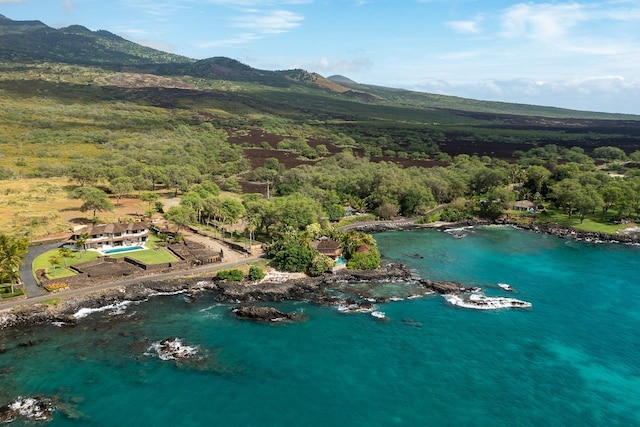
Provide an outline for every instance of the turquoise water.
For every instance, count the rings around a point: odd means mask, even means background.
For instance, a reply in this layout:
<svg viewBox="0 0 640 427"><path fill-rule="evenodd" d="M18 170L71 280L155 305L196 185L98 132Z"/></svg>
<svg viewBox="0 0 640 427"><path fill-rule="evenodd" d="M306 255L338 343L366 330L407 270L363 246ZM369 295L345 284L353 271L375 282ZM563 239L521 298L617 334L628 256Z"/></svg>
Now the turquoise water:
<svg viewBox="0 0 640 427"><path fill-rule="evenodd" d="M145 248L141 246L130 246L132 247L128 247L116 248L103 251L105 255L106 254L122 253L123 252L135 251L140 250Z"/></svg>
<svg viewBox="0 0 640 427"><path fill-rule="evenodd" d="M640 289L637 278L640 265L640 248L609 245L589 245L506 228L480 228L461 240L437 231L392 232L375 235L385 259L401 259L426 278L453 280L484 287L487 294L516 297L534 303L531 310L476 311L450 307L440 296L379 304L389 320L381 321L368 314L342 314L333 309L296 301L277 305L282 310L304 312L310 319L304 323L258 324L237 320L228 315L230 306L217 303L205 294L189 305L181 295L157 297L147 303L129 306L122 314L97 313L81 320L78 327L65 329L49 325L18 332L2 331L0 346L8 349L0 358L0 405L19 395L54 394L77 412L80 420L57 412L51 426L102 426L137 425L171 426L246 425L277 426L518 426L640 426ZM151 342L175 336L198 348L204 359L197 363L182 365L145 354ZM496 283L510 283L516 292L502 292ZM31 339L37 342L33 347L19 347L15 344Z"/></svg>

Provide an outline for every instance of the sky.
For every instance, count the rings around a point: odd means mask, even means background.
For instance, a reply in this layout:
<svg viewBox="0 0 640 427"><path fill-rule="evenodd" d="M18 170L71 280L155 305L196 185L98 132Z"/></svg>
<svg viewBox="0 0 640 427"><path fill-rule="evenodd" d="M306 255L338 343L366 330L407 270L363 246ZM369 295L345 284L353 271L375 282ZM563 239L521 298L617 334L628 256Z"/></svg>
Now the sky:
<svg viewBox="0 0 640 427"><path fill-rule="evenodd" d="M257 69L274 70L300 68L326 76L341 74L356 82L478 99L561 107L591 111L640 114L640 0L516 1L486 0L89 0L0 0L0 13L13 20L39 20L56 29L77 23L93 30L106 30L140 44L197 59L225 55Z"/></svg>

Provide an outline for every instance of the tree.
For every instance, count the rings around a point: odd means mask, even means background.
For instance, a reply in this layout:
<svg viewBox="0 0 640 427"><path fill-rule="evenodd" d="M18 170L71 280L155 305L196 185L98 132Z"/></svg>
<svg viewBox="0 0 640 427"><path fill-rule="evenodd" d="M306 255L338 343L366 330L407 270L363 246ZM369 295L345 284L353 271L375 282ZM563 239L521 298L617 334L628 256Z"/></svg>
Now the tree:
<svg viewBox="0 0 640 427"><path fill-rule="evenodd" d="M140 196L140 200L144 202L148 203L149 207L151 207L153 203L159 199L159 195L157 193L148 191L149 192L143 192Z"/></svg>
<svg viewBox="0 0 640 427"><path fill-rule="evenodd" d="M535 165L527 168L525 172L526 178L525 186L530 189L532 193L541 193L543 186L548 180L551 174L546 168L542 166Z"/></svg>
<svg viewBox="0 0 640 427"><path fill-rule="evenodd" d="M577 179L567 178L553 185L551 189L556 202L556 206L565 210L568 216L571 217L575 211L578 203L579 194L582 190L582 187Z"/></svg>
<svg viewBox="0 0 640 427"><path fill-rule="evenodd" d="M101 176L100 172L101 168L94 164L90 163L85 159L76 163L75 163L68 168L67 175L71 179L76 181L80 186L91 185L97 183Z"/></svg>
<svg viewBox="0 0 640 427"><path fill-rule="evenodd" d="M623 195L623 190L618 185L613 183L610 183L601 189L601 194L603 202L602 207L602 219L604 219L607 212Z"/></svg>
<svg viewBox="0 0 640 427"><path fill-rule="evenodd" d="M275 268L279 270L293 272L304 272L308 270L314 255L313 251L308 245L294 241L292 242L284 243L275 249L272 261Z"/></svg>
<svg viewBox="0 0 640 427"><path fill-rule="evenodd" d="M582 188L580 192L577 194L576 203L576 209L579 213L580 217L580 223L583 222L587 214L592 213L596 210L598 206L602 205L603 201L595 186L588 185Z"/></svg>
<svg viewBox="0 0 640 427"><path fill-rule="evenodd" d="M3 277L10 282L12 294L14 291L14 285L20 282L19 267L23 262L25 256L28 251L28 242L26 238L14 238L4 234L0 234L0 271Z"/></svg>
<svg viewBox="0 0 640 427"><path fill-rule="evenodd" d="M72 195L74 198L81 199L83 203L80 208L81 212L93 211L93 219L95 219L97 211L113 211L113 206L105 192L95 187L82 187L75 190Z"/></svg>
<svg viewBox="0 0 640 427"><path fill-rule="evenodd" d="M381 205L378 209L378 215L383 219L390 219L396 216L397 216L398 212L399 211L397 206L392 203L386 202Z"/></svg>
<svg viewBox="0 0 640 427"><path fill-rule="evenodd" d="M82 255L82 254L86 249L85 245L88 238L89 240L90 236L88 233L83 233L77 237L75 241L75 245L77 249L82 251L80 255L80 259Z"/></svg>
<svg viewBox="0 0 640 427"><path fill-rule="evenodd" d="M131 179L127 177L118 177L110 180L110 186L111 190L116 197L116 204L120 206L120 199L124 196L134 191L133 183Z"/></svg>
<svg viewBox="0 0 640 427"><path fill-rule="evenodd" d="M62 258L64 265L65 269L67 266L67 261L65 261L69 258L73 258L73 254L69 248L63 246L58 249L58 253L61 258Z"/></svg>
<svg viewBox="0 0 640 427"><path fill-rule="evenodd" d="M55 272L57 265L61 264L60 263L60 257L56 255L51 255L48 259L49 264L53 267L53 271Z"/></svg>
<svg viewBox="0 0 640 427"><path fill-rule="evenodd" d="M602 147L598 147L593 150L592 155L593 157L598 159L613 160L625 160L626 156L625 152L621 149L617 147L609 146L604 146Z"/></svg>
<svg viewBox="0 0 640 427"><path fill-rule="evenodd" d="M265 275L264 271L260 268L255 266L251 266L249 269L248 276L247 276L249 280L255 281L263 279Z"/></svg>
<svg viewBox="0 0 640 427"><path fill-rule="evenodd" d="M319 276L327 271L335 264L334 260L320 253L316 253L313 257L311 262L308 268L309 275L314 276Z"/></svg>
<svg viewBox="0 0 640 427"><path fill-rule="evenodd" d="M185 206L175 206L170 208L165 214L165 218L169 221L177 225L179 229L186 227L196 222L197 218L197 214L191 207Z"/></svg>
<svg viewBox="0 0 640 427"><path fill-rule="evenodd" d="M381 257L379 251L368 249L370 250L359 251L354 254L347 262L347 266L349 269L366 270L374 270L380 266L380 261Z"/></svg>

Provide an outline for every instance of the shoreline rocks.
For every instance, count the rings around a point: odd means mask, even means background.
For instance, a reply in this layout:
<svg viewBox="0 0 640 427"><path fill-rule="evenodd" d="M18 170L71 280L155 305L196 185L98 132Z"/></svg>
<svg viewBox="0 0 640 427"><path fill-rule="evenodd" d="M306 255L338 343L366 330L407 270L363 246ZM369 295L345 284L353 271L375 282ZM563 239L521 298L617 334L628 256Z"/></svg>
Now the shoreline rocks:
<svg viewBox="0 0 640 427"><path fill-rule="evenodd" d="M228 303L276 302L286 300L305 300L324 305L335 304L335 299L327 296L325 289L337 286L342 283L377 283L400 282L417 284L426 291L447 295L457 295L474 290L454 282L435 282L419 278L403 264L385 264L374 271L363 271L343 270L318 277L291 278L287 280L265 281L258 284L247 282L223 282L195 278L173 279L162 281L155 281L151 278L146 278L135 284L115 287L107 290L91 292L81 296L63 299L54 307L38 303L24 305L16 308L3 310L0 304L0 331L7 328L56 322L60 325L73 326L79 320L73 315L83 308L93 309L121 303L125 301L140 302L156 295L169 295L184 292L191 302L195 300L199 292L213 292L217 301ZM455 228L482 225L508 225L523 229L586 242L602 242L640 244L640 233L615 235L580 231L552 224L541 225L516 223L507 219L493 221L466 221L454 224L439 225L436 229L445 230ZM409 230L431 228L427 225L405 222L393 224L392 230ZM389 222L375 224L376 229L367 228L368 231L388 231Z"/></svg>
<svg viewBox="0 0 640 427"><path fill-rule="evenodd" d="M241 319L265 322L276 322L300 320L305 320L306 316L296 313L288 313L282 312L272 307L267 307L247 305L243 305L233 308L231 312L238 318Z"/></svg>

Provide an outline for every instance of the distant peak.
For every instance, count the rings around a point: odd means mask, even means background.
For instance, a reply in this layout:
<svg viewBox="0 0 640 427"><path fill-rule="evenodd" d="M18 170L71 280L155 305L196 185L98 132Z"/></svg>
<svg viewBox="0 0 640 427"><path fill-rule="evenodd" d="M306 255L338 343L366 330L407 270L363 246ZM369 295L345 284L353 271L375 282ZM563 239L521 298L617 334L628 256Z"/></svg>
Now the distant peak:
<svg viewBox="0 0 640 427"><path fill-rule="evenodd" d="M326 78L336 83L347 84L356 84L358 83L352 80L347 77L340 75L333 75Z"/></svg>

